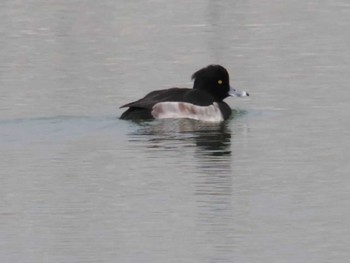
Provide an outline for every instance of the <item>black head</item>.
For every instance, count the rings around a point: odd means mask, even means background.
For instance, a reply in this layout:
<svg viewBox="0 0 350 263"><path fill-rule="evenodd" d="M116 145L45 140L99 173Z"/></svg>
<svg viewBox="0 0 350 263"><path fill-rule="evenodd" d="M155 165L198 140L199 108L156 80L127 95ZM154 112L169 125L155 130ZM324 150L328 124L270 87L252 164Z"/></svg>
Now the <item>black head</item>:
<svg viewBox="0 0 350 263"><path fill-rule="evenodd" d="M229 96L230 86L229 79L229 75L226 69L219 65L210 65L206 67L199 70L192 75L192 79L194 79L194 84L193 88L196 89L203 90L207 92L213 96L215 101L221 101Z"/></svg>

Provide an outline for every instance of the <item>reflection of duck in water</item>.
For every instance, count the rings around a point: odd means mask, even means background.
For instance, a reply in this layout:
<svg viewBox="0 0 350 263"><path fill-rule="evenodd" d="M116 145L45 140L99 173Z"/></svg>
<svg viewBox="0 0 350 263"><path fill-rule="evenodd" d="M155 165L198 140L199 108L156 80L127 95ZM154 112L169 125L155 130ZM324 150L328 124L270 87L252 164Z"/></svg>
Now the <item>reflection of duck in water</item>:
<svg viewBox="0 0 350 263"><path fill-rule="evenodd" d="M148 142L146 147L155 148L162 148L167 149L172 148L197 146L196 152L201 155L213 156L228 155L230 154L231 133L227 122L216 123L204 122L188 119L176 119L172 120L161 120L154 122L148 122L140 123L141 127L131 135L134 141L137 138L143 142L145 138Z"/></svg>
<svg viewBox="0 0 350 263"><path fill-rule="evenodd" d="M250 96L246 91L240 92L230 86L229 75L226 69L219 65L210 65L196 72L191 76L194 81L193 89L183 88L173 88L162 90L153 91L141 99L124 105L120 108L127 107L129 108L121 115L121 119L139 120L144 119L186 118L205 121L216 122L220 122L229 118L232 112L231 108L223 100L229 96Z"/></svg>
<svg viewBox="0 0 350 263"><path fill-rule="evenodd" d="M202 151L199 151L200 154L205 154L205 155L209 154L214 156L219 155L217 156L224 155L230 155L231 153L230 147L231 141L231 133L226 123L220 123L215 129L211 130L200 130L194 133L197 135L195 139L197 147Z"/></svg>

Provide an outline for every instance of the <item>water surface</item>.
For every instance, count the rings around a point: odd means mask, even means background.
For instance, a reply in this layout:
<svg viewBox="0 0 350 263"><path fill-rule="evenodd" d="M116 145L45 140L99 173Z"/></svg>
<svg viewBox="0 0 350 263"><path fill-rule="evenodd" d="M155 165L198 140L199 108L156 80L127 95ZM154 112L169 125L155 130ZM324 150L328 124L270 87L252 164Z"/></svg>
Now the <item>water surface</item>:
<svg viewBox="0 0 350 263"><path fill-rule="evenodd" d="M18 0L0 2L0 166L0 262L276 262L346 262L350 255L349 208L350 194L349 163L350 135L349 110L350 59L348 49L350 45L350 6L345 0L327 1L190 1L27 1ZM136 123L117 119L122 112L119 106L136 99L152 90L176 86L191 87L190 75L210 63L222 64L230 71L232 85L250 92L250 99L226 99L234 110L232 118L220 124L211 124L188 120L166 120Z"/></svg>

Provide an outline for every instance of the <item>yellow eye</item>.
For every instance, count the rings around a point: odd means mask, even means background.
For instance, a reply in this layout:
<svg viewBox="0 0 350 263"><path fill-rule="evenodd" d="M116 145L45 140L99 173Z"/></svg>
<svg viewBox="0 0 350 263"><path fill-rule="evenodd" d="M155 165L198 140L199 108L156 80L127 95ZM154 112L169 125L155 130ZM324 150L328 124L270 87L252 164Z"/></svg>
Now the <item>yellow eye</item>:
<svg viewBox="0 0 350 263"><path fill-rule="evenodd" d="M218 84L221 85L223 83L222 80L218 80Z"/></svg>

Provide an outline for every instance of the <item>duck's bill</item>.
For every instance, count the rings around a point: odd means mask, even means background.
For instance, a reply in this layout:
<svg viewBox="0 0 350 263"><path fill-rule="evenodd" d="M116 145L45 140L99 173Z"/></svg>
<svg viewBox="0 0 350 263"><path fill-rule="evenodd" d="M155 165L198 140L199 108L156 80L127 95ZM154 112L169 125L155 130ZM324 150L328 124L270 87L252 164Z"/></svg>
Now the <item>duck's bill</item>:
<svg viewBox="0 0 350 263"><path fill-rule="evenodd" d="M238 97L242 97L249 96L249 93L245 91L241 91L234 89L236 88L230 87L229 94L231 96Z"/></svg>

